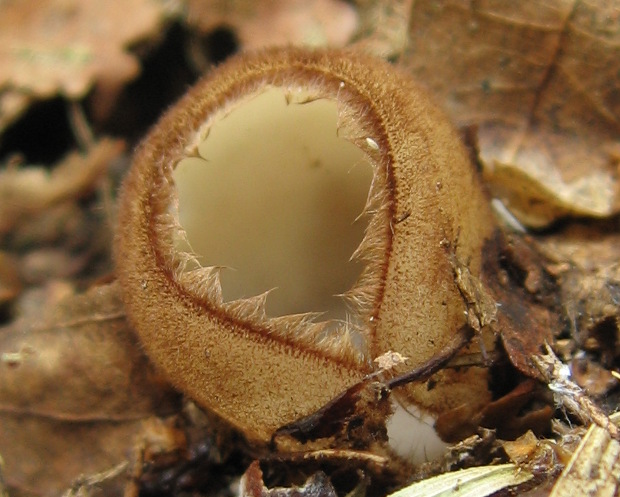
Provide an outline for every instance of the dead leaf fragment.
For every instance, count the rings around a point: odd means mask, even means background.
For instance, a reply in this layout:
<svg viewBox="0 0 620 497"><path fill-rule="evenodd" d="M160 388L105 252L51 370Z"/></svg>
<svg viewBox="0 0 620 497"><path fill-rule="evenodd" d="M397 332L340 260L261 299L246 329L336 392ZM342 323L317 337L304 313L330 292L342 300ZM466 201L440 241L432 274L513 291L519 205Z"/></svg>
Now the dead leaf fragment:
<svg viewBox="0 0 620 497"><path fill-rule="evenodd" d="M503 447L510 459L517 464L522 465L532 458L532 456L538 448L538 439L530 430L516 440L511 442L504 443Z"/></svg>
<svg viewBox="0 0 620 497"><path fill-rule="evenodd" d="M485 258L481 283L497 304L496 321L492 328L501 336L504 347L512 364L524 374L532 378L541 379L541 373L532 361L532 357L540 353L540 348L546 343L553 343L553 333L559 329L559 316L554 312L557 296L556 283L546 269L546 260L532 245L528 238L516 235L508 237L498 233L496 237L488 242L485 248Z"/></svg>
<svg viewBox="0 0 620 497"><path fill-rule="evenodd" d="M141 420L125 423L99 423L95 429L90 423L74 423L70 425L57 421L29 416L2 413L1 417L0 434L1 451L5 462L5 477L8 487L26 494L47 497L57 497L80 476L100 473L127 461L133 444L133 436L141 431ZM122 491L127 476L121 474L119 479L111 480L105 488L110 491Z"/></svg>
<svg viewBox="0 0 620 497"><path fill-rule="evenodd" d="M380 1L370 0L355 0L360 19L357 40L355 47L387 59L394 59L400 57L406 48L409 40L408 30L413 0L384 0Z"/></svg>
<svg viewBox="0 0 620 497"><path fill-rule="evenodd" d="M58 94L74 100L82 98L96 81L107 87L107 92L111 93L136 76L140 70L139 62L127 50L128 46L146 38L156 36L170 13L167 1L132 0L100 2L85 2L78 0L19 0L0 3L0 131L25 108L24 100L46 99Z"/></svg>
<svg viewBox="0 0 620 497"><path fill-rule="evenodd" d="M601 399L612 389L618 385L618 380L614 377L610 371L604 368L596 362L587 358L584 354L578 354L573 359L570 364L572 375L576 383L590 396L594 398Z"/></svg>
<svg viewBox="0 0 620 497"><path fill-rule="evenodd" d="M512 464L476 467L452 472L420 481L389 495L389 497L438 497L448 495L455 497L462 497L475 495L479 497L485 497L505 488L521 484L530 480L534 477L529 471L523 470Z"/></svg>
<svg viewBox="0 0 620 497"><path fill-rule="evenodd" d="M598 349L608 352L607 362L612 361L618 346L618 332L620 325L620 264L614 264L594 271L572 268L563 274L561 282L565 311L573 328L574 337L578 345L584 347L589 339L598 341Z"/></svg>
<svg viewBox="0 0 620 497"><path fill-rule="evenodd" d="M24 217L38 214L61 202L74 199L93 189L96 182L104 176L111 161L119 155L125 147L120 140L102 139L83 155L75 151L54 167L51 173L42 167L19 168L12 166L0 170L0 235L6 234L22 221Z"/></svg>
<svg viewBox="0 0 620 497"><path fill-rule="evenodd" d="M357 16L354 9L345 2L338 0L265 0L258 2L254 0L189 0L188 7L187 22L198 29L201 33L207 33L221 27L231 29L236 35L243 49L255 49L267 46L284 45L343 46L351 37L357 25Z"/></svg>
<svg viewBox="0 0 620 497"><path fill-rule="evenodd" d="M4 459L7 484L22 491L41 496L57 496L80 475L98 474L127 461L131 463L135 448L145 444L157 452L170 445L166 440L177 436L166 432L175 429L171 426L163 430L153 417L173 414L179 410L178 396L153 370L125 320L123 307L114 285L93 289L82 295L68 295L66 286L46 294L57 302L27 307L29 313L0 330L0 453ZM117 493L125 486L125 475L110 482Z"/></svg>
<svg viewBox="0 0 620 497"><path fill-rule="evenodd" d="M110 421L90 422L67 422L36 416L2 413L0 417L0 450L5 461L4 472L7 486L20 495L29 495L45 497L57 497L67 490L77 491L81 487L90 487L89 482L96 481L96 487L107 495L121 495L130 480L128 473L132 466L141 462L138 457L141 449L151 440L154 423L159 422L155 417L123 422ZM109 470L121 467L120 471L110 475ZM167 436L174 438L174 433Z"/></svg>
<svg viewBox="0 0 620 497"><path fill-rule="evenodd" d="M31 97L15 90L6 90L4 91L0 91L0 131L5 130L14 121L27 109L31 101Z"/></svg>
<svg viewBox="0 0 620 497"><path fill-rule="evenodd" d="M572 452L567 449L553 440L543 439L538 439L530 430L516 440L503 442L502 447L512 462L516 463L519 467L525 469L542 478L547 481L539 482L539 484L549 485L558 475L564 468L565 464L569 461Z"/></svg>
<svg viewBox="0 0 620 497"><path fill-rule="evenodd" d="M613 274L614 268L620 259L620 234L615 222L605 223L593 223L586 221L579 223L572 223L547 235L538 237L536 241L539 246L557 266L556 273L561 276L573 267L579 271L602 274L609 268Z"/></svg>
<svg viewBox="0 0 620 497"><path fill-rule="evenodd" d="M22 413L66 420L117 420L138 419L153 413L168 414L175 409L176 397L149 364L125 319L124 309L115 284L92 289L84 295L70 296L51 308L23 318L4 328L0 334L0 412Z"/></svg>
<svg viewBox="0 0 620 497"><path fill-rule="evenodd" d="M518 215L523 215L522 222L542 226L565 214L608 216L618 211L617 147L620 140L620 81L617 77L620 62L620 2L575 2L566 0L511 2L464 2L456 0L414 2L411 18L409 50L404 58L404 65L439 98L456 122L462 125L477 125L482 162L493 181L501 186L497 194ZM540 201L550 205L541 208Z"/></svg>
<svg viewBox="0 0 620 497"><path fill-rule="evenodd" d="M542 228L554 221L568 216L601 218L611 216L618 208L614 205L618 198L618 185L615 174L595 172L566 184L557 170L533 171L526 170L522 164L503 164L496 161L487 165L484 175L492 193L524 224L533 228Z"/></svg>

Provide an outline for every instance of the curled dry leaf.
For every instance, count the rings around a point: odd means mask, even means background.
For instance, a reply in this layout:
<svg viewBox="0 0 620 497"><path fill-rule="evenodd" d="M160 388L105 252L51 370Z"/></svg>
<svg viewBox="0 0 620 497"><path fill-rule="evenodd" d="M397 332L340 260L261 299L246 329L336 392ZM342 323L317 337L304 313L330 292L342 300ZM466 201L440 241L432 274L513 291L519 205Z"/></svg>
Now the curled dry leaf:
<svg viewBox="0 0 620 497"><path fill-rule="evenodd" d="M512 364L529 377L542 379L539 369L531 359L539 353L543 344L553 342L555 332L560 329L560 318L558 313L554 312L557 306L557 286L554 278L546 269L546 260L536 249L528 238L500 235L501 240L494 240L487 244L484 270L479 284L497 303L496 319L491 324L493 329L501 336L502 342Z"/></svg>
<svg viewBox="0 0 620 497"><path fill-rule="evenodd" d="M178 409L178 397L154 372L127 325L115 285L94 289L81 296L67 296L57 304L49 305L41 312L40 306L32 310L32 315L24 316L0 331L0 450L5 463L5 476L9 485L41 495L56 495L80 474L98 473L125 461L138 442L148 438L154 427L146 419L172 414Z"/></svg>
<svg viewBox="0 0 620 497"><path fill-rule="evenodd" d="M129 45L150 37L156 37L169 13L170 3L139 0L96 2L86 2L78 0L29 0L24 1L0 3L0 130L4 129L25 107L27 101L50 98L55 95L61 95L71 99L80 99L97 83L103 93L109 96L117 91L128 81L137 76L140 70L139 64L135 57L127 52Z"/></svg>
<svg viewBox="0 0 620 497"><path fill-rule="evenodd" d="M513 441L504 442L503 447L511 461L516 464L523 465L530 461L536 453L539 448L539 441L532 431L527 431L525 434Z"/></svg>
<svg viewBox="0 0 620 497"><path fill-rule="evenodd" d="M587 216L600 218L612 216L619 208L616 204L619 196L617 175L610 166L610 173L590 171L588 176L578 177L568 184L563 180L559 172L553 169L539 170L533 161L528 162L503 164L496 161L486 162L485 178L493 195L499 199L523 224L535 228L541 228L560 218L568 216L581 217Z"/></svg>
<svg viewBox="0 0 620 497"><path fill-rule="evenodd" d="M106 173L111 160L117 157L125 147L120 140L102 139L84 154L74 152L64 159L52 169L51 173L44 167L29 167L19 168L12 165L0 171L0 236L7 234L26 217L40 214L64 201L73 200L93 190L96 184Z"/></svg>
<svg viewBox="0 0 620 497"><path fill-rule="evenodd" d="M244 49L255 49L268 46L302 45L323 46L343 46L349 41L357 26L357 14L351 5L341 0L264 0L260 1L250 0L188 0L187 21L189 25L195 27L201 32L206 34L220 28L230 29Z"/></svg>
<svg viewBox="0 0 620 497"><path fill-rule="evenodd" d="M618 71L620 62L620 5L617 1L575 2L560 0L548 2L462 2L454 0L429 1L414 2L410 26L410 47L404 59L404 64L440 98L456 122L478 126L481 157L487 174L501 199L526 223L535 226L543 226L563 215L572 214L601 217L615 213L619 209L617 175L620 129L620 97Z"/></svg>

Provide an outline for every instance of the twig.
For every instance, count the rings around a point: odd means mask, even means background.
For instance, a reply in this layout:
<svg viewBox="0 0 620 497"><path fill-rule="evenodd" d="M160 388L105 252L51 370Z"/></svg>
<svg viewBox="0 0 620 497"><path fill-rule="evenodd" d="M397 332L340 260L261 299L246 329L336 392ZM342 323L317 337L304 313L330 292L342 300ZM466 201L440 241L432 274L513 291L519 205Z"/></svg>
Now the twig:
<svg viewBox="0 0 620 497"><path fill-rule="evenodd" d="M533 357L533 361L543 377L549 388L553 393L557 404L564 407L586 424L592 422L608 431L612 438L620 441L620 429L609 418L587 395L577 384L570 380L571 373L569 367L558 359L548 344L546 344L547 354Z"/></svg>

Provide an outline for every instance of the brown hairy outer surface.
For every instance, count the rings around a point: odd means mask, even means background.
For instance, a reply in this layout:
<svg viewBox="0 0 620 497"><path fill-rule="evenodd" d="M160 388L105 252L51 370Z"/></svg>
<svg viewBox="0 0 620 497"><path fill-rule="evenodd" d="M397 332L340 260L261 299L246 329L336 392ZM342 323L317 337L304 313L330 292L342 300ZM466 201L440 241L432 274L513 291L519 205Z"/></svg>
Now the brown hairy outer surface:
<svg viewBox="0 0 620 497"><path fill-rule="evenodd" d="M179 389L241 430L250 440L267 442L277 428L313 413L373 370L372 359L391 350L410 358L394 372L401 372L429 359L448 342L453 333L464 325L466 308L454 280L446 246L446 241L474 275L479 274L482 244L493 228L488 206L467 155L451 125L413 82L384 62L350 51L287 49L270 50L235 58L201 81L161 119L137 151L121 194L115 256L128 314L152 360L164 370ZM222 302L217 274L212 268L183 272L188 255L176 252L173 240L178 227L169 207L176 203L171 171L198 139L196 132L214 113L266 85L310 89L319 96L338 100L340 120L347 130L347 137L367 153L375 167L369 212L373 213L358 255L368 265L348 297L360 317L364 348L354 347L346 329L338 330L331 339L321 339L325 327L297 317L266 318L260 298L230 303ZM467 402L475 409L487 401L486 371L473 369L442 374L444 382L434 389L410 386L397 392L401 399L436 413Z"/></svg>

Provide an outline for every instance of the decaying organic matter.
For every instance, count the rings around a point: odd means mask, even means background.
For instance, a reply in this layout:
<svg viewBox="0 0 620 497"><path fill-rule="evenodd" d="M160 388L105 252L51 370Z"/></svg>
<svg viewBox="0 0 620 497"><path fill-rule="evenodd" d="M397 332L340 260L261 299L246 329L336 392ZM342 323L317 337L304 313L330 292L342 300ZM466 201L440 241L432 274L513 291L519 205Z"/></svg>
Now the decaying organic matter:
<svg viewBox="0 0 620 497"><path fill-rule="evenodd" d="M546 495L566 465L553 494L564 495L581 487L600 496L617 490L617 430L610 415L619 405L620 328L619 209L620 0L581 2L454 2L442 0L339 0L199 2L28 0L0 3L0 67L0 167L0 325L4 341L0 349L0 495L120 494L170 495L180 493L228 495L246 467L246 488L251 495L321 495L333 487L339 495L383 494L420 478L425 496L435 473L447 471L461 493L468 491L456 469L511 461L519 466L513 477L533 473L532 481L512 493ZM237 51L307 42L357 48L387 59L422 85L462 131L497 211L509 227L484 237L482 271L451 233L442 242L469 324L420 364L414 345L387 337L388 352L362 330L381 331L380 321L365 323L339 295L350 291L367 261L347 261L376 211L362 208L374 170L368 155L385 150L370 132L356 145L346 138L356 130L338 121L340 100L277 87L232 102L199 127L208 132L170 173L178 198L179 224L187 233L188 246L178 231L172 236L174 252L191 252L183 279L202 266L231 266L213 272L221 282L221 307L256 294L266 305L255 317L268 327L292 313L311 313L315 323L329 320L319 338L337 335L344 319L353 339L352 353L367 369L350 373L355 382L324 404L310 394L299 412L310 413L276 428L266 447L254 438L247 445L236 435L247 432L248 420L235 431L199 407L153 373L126 317L117 284L99 286L114 279L110 239L116 216L115 191L129 160L127 151L163 111L202 75ZM437 399L451 398L445 380L483 364L488 366L492 400L480 409L487 383L473 402L425 417L428 429L454 445L430 464L408 465L385 447L387 433L393 449L399 420L408 432L420 391L430 390ZM253 177L235 161L231 189L222 174L208 147L223 143L217 135L254 117L258 127L244 143L242 133L230 133L231 149L258 161L259 156L248 142L276 150L283 141L304 146L287 148L291 176L327 178L327 172L341 179L323 192L316 209L300 210L311 200L309 182L294 186L277 160ZM294 375L251 389L268 354L246 357L247 376L238 380L237 403L257 420L253 430L285 402L272 392L295 381L301 398L308 378L320 366L298 354ZM187 160L201 170L213 166L212 188L243 209L267 214L244 226L200 187L202 180L181 181ZM227 255L240 255L247 246L246 267L202 246L188 217L193 211ZM392 225L417 226L421 218L405 208L391 217ZM309 228L323 211L341 224L318 231ZM342 146L349 163L342 167L324 160ZM291 251L272 227L280 227L303 248ZM253 287L245 286L261 269L274 278ZM305 148L318 152L308 164L291 160ZM345 275L323 291L316 283L335 272ZM228 389L223 417L237 422ZM421 327L422 336L441 337L443 328ZM274 207L279 197L285 207L263 210L263 192ZM302 125L274 126L274 114ZM313 127L305 114L327 109ZM317 469L328 474L296 487ZM174 409L162 411L162 393L173 401ZM477 480L473 492L483 497L489 489ZM202 208L185 191L195 184ZM427 324L416 300L412 316ZM387 76L368 71L376 87ZM324 350L309 332L306 346ZM283 339L288 351L299 350L297 341ZM252 407L260 387L267 398ZM286 229L285 217L296 220L296 229ZM275 264L267 264L264 253L274 254ZM313 244L296 236L310 232ZM214 410L214 398L200 404ZM200 366L206 357L188 358ZM554 350L540 357L546 343ZM302 262L313 278L303 276ZM480 332L486 345L478 350Z"/></svg>

